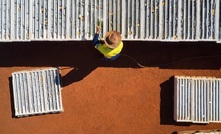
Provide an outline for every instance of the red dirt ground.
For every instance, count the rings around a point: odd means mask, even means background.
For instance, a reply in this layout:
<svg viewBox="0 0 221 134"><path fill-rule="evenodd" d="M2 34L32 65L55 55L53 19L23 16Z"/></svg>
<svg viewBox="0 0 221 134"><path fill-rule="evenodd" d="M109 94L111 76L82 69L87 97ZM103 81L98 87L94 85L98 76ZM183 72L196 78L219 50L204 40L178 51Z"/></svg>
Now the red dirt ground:
<svg viewBox="0 0 221 134"><path fill-rule="evenodd" d="M216 55L221 55L221 45L209 42L199 43L177 43L143 42L126 42L122 53L132 56L147 68L139 68L135 62L128 58L122 56L115 61L107 63L103 62L99 53L92 47L91 42L85 42L43 42L21 43L1 43L0 46L0 106L0 134L30 134L34 133L45 134L71 134L75 133L102 134L116 133L125 134L148 134L153 133L166 134L173 133L177 131L192 130L217 129L221 129L221 124L216 123L204 124L178 123L173 120L173 75L202 76L208 76L221 77L221 56L213 56ZM51 114L19 118L14 118L12 98L11 74L16 71L47 67L59 66L63 84L62 97L64 112L57 114Z"/></svg>

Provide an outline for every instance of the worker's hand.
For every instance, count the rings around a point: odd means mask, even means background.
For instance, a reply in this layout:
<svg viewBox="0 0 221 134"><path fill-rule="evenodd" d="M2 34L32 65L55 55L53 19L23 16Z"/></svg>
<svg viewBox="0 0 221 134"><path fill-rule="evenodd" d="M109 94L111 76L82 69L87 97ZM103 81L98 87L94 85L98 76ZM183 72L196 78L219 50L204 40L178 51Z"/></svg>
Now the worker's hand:
<svg viewBox="0 0 221 134"><path fill-rule="evenodd" d="M97 32L95 33L99 34L101 31L101 26L97 26L96 29L97 27Z"/></svg>

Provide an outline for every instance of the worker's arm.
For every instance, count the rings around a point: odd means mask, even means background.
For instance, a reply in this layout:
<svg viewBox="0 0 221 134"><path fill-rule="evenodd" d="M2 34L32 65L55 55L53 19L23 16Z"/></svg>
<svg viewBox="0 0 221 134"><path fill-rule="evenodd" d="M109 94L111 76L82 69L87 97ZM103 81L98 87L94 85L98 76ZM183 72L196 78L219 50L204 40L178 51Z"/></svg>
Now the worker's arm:
<svg viewBox="0 0 221 134"><path fill-rule="evenodd" d="M96 33L94 36L93 41L93 46L95 46L98 42L99 34Z"/></svg>
<svg viewBox="0 0 221 134"><path fill-rule="evenodd" d="M94 36L93 41L93 46L94 46L100 41L98 41L100 30L101 32L101 26L97 26L97 31Z"/></svg>

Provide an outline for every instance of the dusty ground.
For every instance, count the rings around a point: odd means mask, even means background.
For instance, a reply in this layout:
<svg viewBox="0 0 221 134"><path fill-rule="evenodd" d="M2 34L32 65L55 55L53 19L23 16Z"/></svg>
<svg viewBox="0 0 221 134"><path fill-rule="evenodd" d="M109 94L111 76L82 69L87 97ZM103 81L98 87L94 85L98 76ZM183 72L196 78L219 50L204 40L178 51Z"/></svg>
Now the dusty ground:
<svg viewBox="0 0 221 134"><path fill-rule="evenodd" d="M139 68L133 61L126 57L121 56L118 60L110 63L101 62L99 53L91 46L90 42L34 42L30 43L0 43L0 86L0 134L29 134L34 133L45 134L78 133L101 134L116 133L147 134L152 133L167 134L183 130L208 129L221 129L221 124L212 123L205 125L182 123L176 123L173 119L173 75L202 76L208 76L221 77L221 56L213 56L216 55L221 55L221 44L211 43L170 43L148 42L125 42L123 53L133 57L148 68ZM11 73L15 71L44 67L51 67L56 66L61 67L61 71L63 86L62 94L63 102L64 112L59 114L51 114L21 118L14 118L13 113L13 106L11 103ZM207 56L203 58L200 56Z"/></svg>

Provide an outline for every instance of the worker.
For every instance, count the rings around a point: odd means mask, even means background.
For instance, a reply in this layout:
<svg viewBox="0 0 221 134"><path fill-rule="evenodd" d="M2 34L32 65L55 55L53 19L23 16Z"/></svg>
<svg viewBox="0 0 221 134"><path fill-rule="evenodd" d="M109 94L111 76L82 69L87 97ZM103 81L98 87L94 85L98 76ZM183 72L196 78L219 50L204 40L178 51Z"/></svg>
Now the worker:
<svg viewBox="0 0 221 134"><path fill-rule="evenodd" d="M102 60L107 61L112 61L117 59L120 55L120 53L123 47L123 42L121 40L121 36L119 32L115 31L110 31L105 34L104 41L100 41L98 40L100 32L101 32L101 26L97 26L97 30L94 36L93 40L93 44L96 49L100 51L103 55L103 56Z"/></svg>

